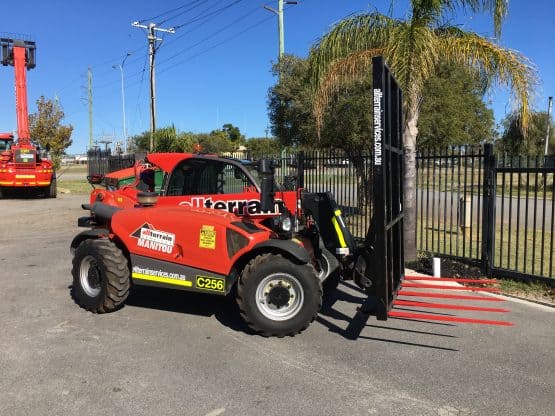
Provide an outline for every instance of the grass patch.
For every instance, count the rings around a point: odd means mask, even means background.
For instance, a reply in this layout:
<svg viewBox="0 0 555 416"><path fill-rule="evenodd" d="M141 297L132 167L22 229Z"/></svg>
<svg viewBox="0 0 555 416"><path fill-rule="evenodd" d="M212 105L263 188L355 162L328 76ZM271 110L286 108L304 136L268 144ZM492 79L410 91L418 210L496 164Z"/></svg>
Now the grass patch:
<svg viewBox="0 0 555 416"><path fill-rule="evenodd" d="M555 288L551 287L547 284L543 283L523 281L518 281L510 279L498 279L500 282L500 287L503 293L528 299L552 303L555 303Z"/></svg>
<svg viewBox="0 0 555 416"><path fill-rule="evenodd" d="M92 189L91 185L85 180L64 180L61 177L58 181L58 192L62 194L64 190L68 190L71 194L79 194L88 195L91 193Z"/></svg>
<svg viewBox="0 0 555 416"><path fill-rule="evenodd" d="M495 229L494 266L510 270L547 277L555 277L555 258L552 252L552 237L550 231L538 229L527 229L513 225L509 231L509 226L497 224ZM480 227L474 227L464 232L454 225L429 221L429 225L417 226L417 249L424 252L476 259L481 259L481 245L483 236Z"/></svg>

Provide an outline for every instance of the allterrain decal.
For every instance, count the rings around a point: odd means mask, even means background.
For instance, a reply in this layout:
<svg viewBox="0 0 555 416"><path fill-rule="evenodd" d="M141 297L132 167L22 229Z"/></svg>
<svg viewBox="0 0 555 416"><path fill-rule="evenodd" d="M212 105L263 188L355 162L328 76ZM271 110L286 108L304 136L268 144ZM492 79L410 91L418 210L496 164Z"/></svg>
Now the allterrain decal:
<svg viewBox="0 0 555 416"><path fill-rule="evenodd" d="M246 210L249 215L257 214L262 212L261 207L261 203L259 199L241 199L219 200L215 200L210 197L198 197L194 196L190 201L183 201L178 204L181 206L186 206L196 208L210 208L214 209L225 210L231 213L237 211L240 215ZM278 203L283 202L279 199L275 199L275 204L276 212L279 212L279 207Z"/></svg>
<svg viewBox="0 0 555 416"><path fill-rule="evenodd" d="M171 254L175 243L175 234L155 229L151 224L145 223L130 236L138 239L137 246L164 253Z"/></svg>

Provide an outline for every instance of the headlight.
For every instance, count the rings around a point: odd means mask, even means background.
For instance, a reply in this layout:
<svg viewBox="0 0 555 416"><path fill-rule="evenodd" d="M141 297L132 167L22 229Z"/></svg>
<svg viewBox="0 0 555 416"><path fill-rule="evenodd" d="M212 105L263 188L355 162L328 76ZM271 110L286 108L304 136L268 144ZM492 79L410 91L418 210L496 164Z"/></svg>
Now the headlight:
<svg viewBox="0 0 555 416"><path fill-rule="evenodd" d="M280 226L282 231L287 232L291 231L292 222L290 217L286 217L282 218Z"/></svg>

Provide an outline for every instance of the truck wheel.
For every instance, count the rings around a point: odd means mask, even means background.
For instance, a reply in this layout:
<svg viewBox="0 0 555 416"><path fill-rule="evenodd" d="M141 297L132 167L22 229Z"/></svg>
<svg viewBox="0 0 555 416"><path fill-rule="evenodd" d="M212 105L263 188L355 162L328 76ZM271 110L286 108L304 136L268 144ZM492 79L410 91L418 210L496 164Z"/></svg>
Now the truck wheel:
<svg viewBox="0 0 555 416"><path fill-rule="evenodd" d="M128 296L130 285L130 275L126 258L118 247L112 242L106 239L88 239L81 243L77 248L74 255L72 272L73 278L72 296L77 304L85 309L95 313L104 313L113 311L119 308Z"/></svg>
<svg viewBox="0 0 555 416"><path fill-rule="evenodd" d="M53 177L49 186L47 189L47 196L50 198L56 198L57 196L57 182L55 177Z"/></svg>
<svg viewBox="0 0 555 416"><path fill-rule="evenodd" d="M322 288L314 268L311 264L299 265L286 259L282 256L268 253L257 256L247 264L238 283L237 290L237 301L241 315L250 328L264 336L273 336L282 337L287 335L292 336L304 330L316 317L321 307L322 301Z"/></svg>
<svg viewBox="0 0 555 416"><path fill-rule="evenodd" d="M321 248L321 257L317 260L318 272L318 278L322 281L323 279L322 285L324 296L327 296L334 292L340 281L340 267L337 258L330 252L326 248Z"/></svg>
<svg viewBox="0 0 555 416"><path fill-rule="evenodd" d="M3 192L2 188L0 186L0 199L2 199L4 195Z"/></svg>

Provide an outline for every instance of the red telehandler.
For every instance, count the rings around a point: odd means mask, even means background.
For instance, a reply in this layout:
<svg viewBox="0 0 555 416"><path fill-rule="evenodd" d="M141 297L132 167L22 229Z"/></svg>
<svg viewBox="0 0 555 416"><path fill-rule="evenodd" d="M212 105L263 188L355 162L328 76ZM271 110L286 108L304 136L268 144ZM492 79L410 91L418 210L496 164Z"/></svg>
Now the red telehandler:
<svg viewBox="0 0 555 416"><path fill-rule="evenodd" d="M273 162L264 159L255 163L260 180L256 184L239 163L211 156L177 155L150 155L163 170L170 173L163 188L164 197L152 191L154 171L149 179L143 175L145 190L124 187L118 191L95 192L90 204L82 205L90 214L79 219L78 226L91 228L75 236L70 246L73 257L73 274L72 296L78 305L94 313L107 313L121 308L134 285L154 286L224 296L235 296L242 317L250 328L265 336L292 336L304 330L317 316L322 305L326 282L333 277L331 271L339 271L341 279L354 281L368 296L349 325L353 328L362 328L371 313L381 320L393 318L511 326L511 322L431 313L427 309L442 309L494 313L508 312L500 308L430 302L426 299L447 299L461 301L499 301L494 297L460 294L460 290L494 292L496 288L481 287L493 281L465 279L441 279L405 276L403 224L404 220L403 200L402 93L380 56L373 60L373 101L374 121L372 173L372 212L371 225L364 240L357 243L341 219L341 213L331 194L299 191L298 204L291 204L291 195L276 189ZM323 273L318 253L330 253L336 265ZM452 283L479 283L480 287L463 287ZM424 311L420 312L403 308L408 306Z"/></svg>
<svg viewBox="0 0 555 416"><path fill-rule="evenodd" d="M57 193L55 172L52 161L42 157L40 148L31 141L29 129L26 76L26 70L35 67L35 55L36 47L35 42L4 38L0 38L1 62L2 66L14 66L15 80L17 126L17 143L11 133L0 133L0 198L8 191L13 190L24 189L26 193L30 191L39 191L46 197L55 198Z"/></svg>

